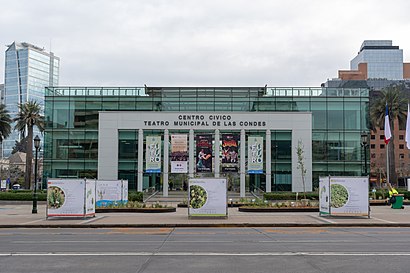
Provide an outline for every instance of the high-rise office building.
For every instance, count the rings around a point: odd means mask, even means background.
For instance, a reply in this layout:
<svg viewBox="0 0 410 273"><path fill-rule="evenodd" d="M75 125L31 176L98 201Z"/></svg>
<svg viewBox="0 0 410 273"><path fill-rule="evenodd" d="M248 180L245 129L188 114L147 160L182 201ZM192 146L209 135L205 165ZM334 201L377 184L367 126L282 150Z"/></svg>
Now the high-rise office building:
<svg viewBox="0 0 410 273"><path fill-rule="evenodd" d="M18 105L25 102L33 100L37 101L44 110L44 103L45 87L58 85L59 73L60 59L51 52L47 52L42 48L36 46L25 42L21 43L14 42L7 47L5 54L5 71L4 94L4 102L13 119L18 113ZM12 149L15 144L15 141L19 141L22 137L20 133L14 131L7 139L3 141L3 148L2 157L8 157L11 153ZM34 135L39 134L37 135L41 136L35 127Z"/></svg>

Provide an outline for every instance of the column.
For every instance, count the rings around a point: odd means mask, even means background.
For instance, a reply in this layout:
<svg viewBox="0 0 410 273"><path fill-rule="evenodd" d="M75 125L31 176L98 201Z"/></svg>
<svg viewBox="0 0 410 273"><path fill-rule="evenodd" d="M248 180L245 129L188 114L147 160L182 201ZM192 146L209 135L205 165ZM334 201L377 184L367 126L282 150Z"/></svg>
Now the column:
<svg viewBox="0 0 410 273"><path fill-rule="evenodd" d="M137 191L143 191L143 156L144 146L143 148L144 138L143 131L144 130L140 129L138 131L138 166L137 185Z"/></svg>
<svg viewBox="0 0 410 273"><path fill-rule="evenodd" d="M268 128L268 130L266 130L266 188L266 192L271 192L271 180L272 182L271 175L271 132Z"/></svg>
<svg viewBox="0 0 410 273"><path fill-rule="evenodd" d="M194 171L195 162L194 137L194 130L192 129L190 129L189 134L189 172L189 178L193 178L195 170Z"/></svg>
<svg viewBox="0 0 410 273"><path fill-rule="evenodd" d="M215 171L214 173L217 178L220 176L220 160L219 156L220 152L220 134L219 129L216 129L215 132L215 150L214 154L215 156L214 160L215 166L214 165Z"/></svg>
<svg viewBox="0 0 410 273"><path fill-rule="evenodd" d="M245 155L246 147L245 134L245 130L243 129L242 128L240 138L241 144L240 142L241 147L240 152L240 197L245 197L245 176L246 172L245 167Z"/></svg>
<svg viewBox="0 0 410 273"><path fill-rule="evenodd" d="M164 160L163 165L164 163L163 172L163 196L166 197L168 196L168 190L169 182L168 184L169 172L169 133L168 129L165 129L164 132Z"/></svg>

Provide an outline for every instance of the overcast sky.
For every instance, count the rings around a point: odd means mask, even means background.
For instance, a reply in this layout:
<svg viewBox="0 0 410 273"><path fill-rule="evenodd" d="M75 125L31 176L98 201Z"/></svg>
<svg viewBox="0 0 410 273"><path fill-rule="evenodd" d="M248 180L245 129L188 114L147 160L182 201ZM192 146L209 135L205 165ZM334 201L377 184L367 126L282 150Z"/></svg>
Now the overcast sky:
<svg viewBox="0 0 410 273"><path fill-rule="evenodd" d="M0 59L0 83L4 83L4 58L5 46L15 41L32 43L54 53L61 58L60 85L81 86L187 86L285 86L318 86L327 79L337 77L337 70L350 68L350 61L357 53L364 39L388 39L404 50L404 62L410 62L410 0L379 1L375 0L291 0L287 1L263 0L148 0L144 1L84 0L47 1L39 0L0 0L0 38L3 49Z"/></svg>

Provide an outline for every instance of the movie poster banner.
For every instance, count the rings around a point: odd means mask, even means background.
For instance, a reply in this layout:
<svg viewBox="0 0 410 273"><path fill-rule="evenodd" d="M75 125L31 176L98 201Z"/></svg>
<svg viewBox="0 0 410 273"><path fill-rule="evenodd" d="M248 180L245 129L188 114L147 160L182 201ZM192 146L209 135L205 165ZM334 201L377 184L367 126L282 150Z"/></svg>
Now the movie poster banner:
<svg viewBox="0 0 410 273"><path fill-rule="evenodd" d="M212 135L197 135L196 138L196 172L212 172Z"/></svg>
<svg viewBox="0 0 410 273"><path fill-rule="evenodd" d="M228 213L227 208L227 184L226 179L216 178L206 178L202 179L189 179L189 184L188 217L227 217Z"/></svg>
<svg viewBox="0 0 410 273"><path fill-rule="evenodd" d="M237 134L223 134L222 137L222 172L238 172L238 143L239 135Z"/></svg>
<svg viewBox="0 0 410 273"><path fill-rule="evenodd" d="M47 217L80 216L90 216L95 215L95 180L75 179L49 179L47 183Z"/></svg>
<svg viewBox="0 0 410 273"><path fill-rule="evenodd" d="M146 136L146 172L151 173L160 173L161 171L161 136Z"/></svg>
<svg viewBox="0 0 410 273"><path fill-rule="evenodd" d="M187 173L188 171L188 164L187 135L185 134L181 134L177 135L171 135L171 173Z"/></svg>
<svg viewBox="0 0 410 273"><path fill-rule="evenodd" d="M263 137L255 137L249 136L248 139L248 173L253 174L262 174L263 172Z"/></svg>

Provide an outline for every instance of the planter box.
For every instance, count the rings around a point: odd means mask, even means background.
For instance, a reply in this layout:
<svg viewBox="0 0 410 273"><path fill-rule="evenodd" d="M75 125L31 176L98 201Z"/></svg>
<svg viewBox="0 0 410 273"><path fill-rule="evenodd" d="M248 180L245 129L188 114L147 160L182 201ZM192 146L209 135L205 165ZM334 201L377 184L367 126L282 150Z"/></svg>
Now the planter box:
<svg viewBox="0 0 410 273"><path fill-rule="evenodd" d="M240 207L237 209L241 212L319 212L319 207L283 207L279 208L273 207Z"/></svg>
<svg viewBox="0 0 410 273"><path fill-rule="evenodd" d="M172 207L168 207L166 208L102 208L96 209L96 213L125 213L123 212L130 213L163 213L176 212L176 208Z"/></svg>

